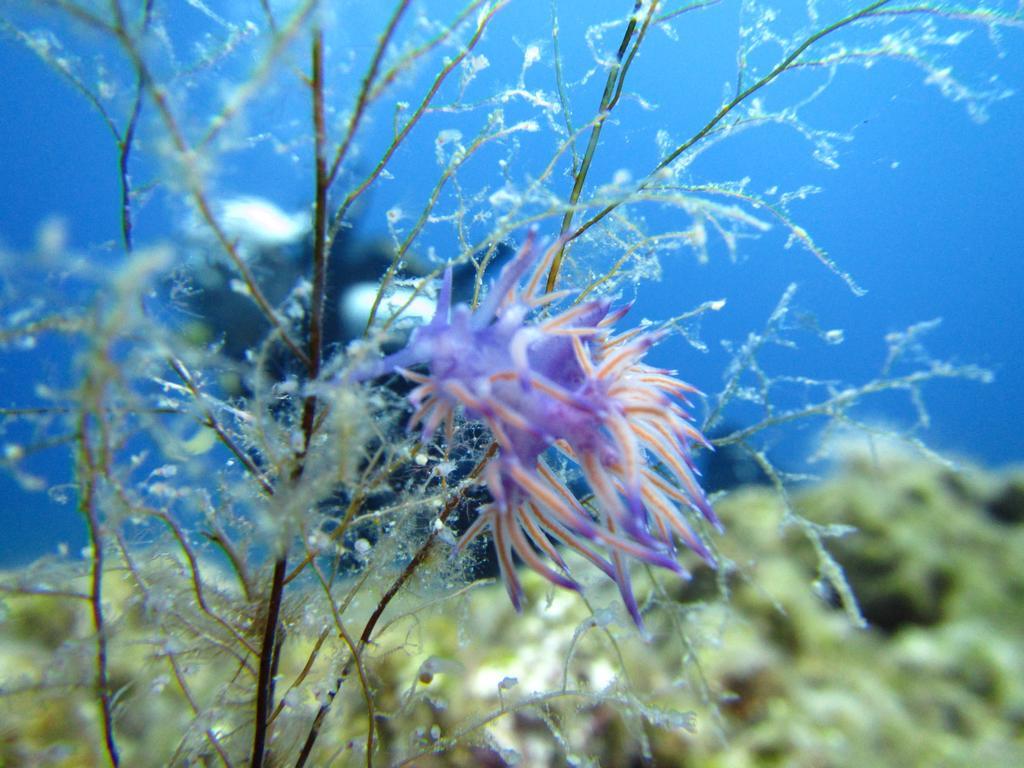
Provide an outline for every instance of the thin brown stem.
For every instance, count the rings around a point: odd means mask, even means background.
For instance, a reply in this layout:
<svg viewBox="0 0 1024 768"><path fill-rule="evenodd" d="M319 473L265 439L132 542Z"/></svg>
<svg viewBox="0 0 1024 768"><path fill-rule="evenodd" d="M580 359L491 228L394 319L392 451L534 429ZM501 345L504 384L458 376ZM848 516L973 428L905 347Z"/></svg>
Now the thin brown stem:
<svg viewBox="0 0 1024 768"><path fill-rule="evenodd" d="M104 742L109 762L116 768L121 764L113 726L113 707L108 668L107 632L104 618L102 584L104 565L104 546L99 515L95 505L96 486L100 471L90 441L88 413L83 413L79 422L79 437L80 459L79 475L82 486L79 508L86 522L91 551L90 594L91 611L96 638L96 675L95 686L100 705Z"/></svg>
<svg viewBox="0 0 1024 768"><path fill-rule="evenodd" d="M556 253L547 277L546 291L553 292L568 243L566 236L571 228L580 196L594 157L603 126L610 112L618 102L628 70L638 50L658 4L656 0L650 4L639 34L630 49L630 44L637 30L638 14L643 4L637 1L616 55L616 60L609 72L597 114L592 124L588 145L574 179L574 183L560 229L561 244Z"/></svg>
<svg viewBox="0 0 1024 768"><path fill-rule="evenodd" d="M308 380L313 381L319 376L322 362L324 309L329 252L327 232L327 191L330 183L325 154L324 83L323 56L323 31L317 28L313 32L312 57L312 115L315 134L315 187L313 269L313 286L307 361ZM302 417L303 453L307 450L314 431L317 403L316 396L310 395L305 398Z"/></svg>
<svg viewBox="0 0 1024 768"><path fill-rule="evenodd" d="M323 341L323 321L329 246L327 231L327 192L330 181L325 154L326 135L324 108L323 31L318 28L312 31L311 64L312 115L315 133L315 192L312 308L308 350L306 356L308 378L312 381L320 375ZM267 608L262 644L260 650L253 748L251 768L263 768L274 702L274 672L283 642L279 629L280 613L287 574L287 557L282 554L275 562ZM303 448L292 476L293 483L300 479L304 468L304 459L316 427L317 397L309 394L304 400L302 418Z"/></svg>
<svg viewBox="0 0 1024 768"><path fill-rule="evenodd" d="M272 496L274 492L273 486L260 470L254 461L235 441L216 417L212 410L206 405L204 396L183 362L171 356L168 361L172 368L181 380L196 402L200 405L203 418L200 423L213 430L223 445L228 448L231 452L256 480L266 495Z"/></svg>
<svg viewBox="0 0 1024 768"><path fill-rule="evenodd" d="M273 707L273 669L278 647L277 640L278 627L283 594L284 579L287 566L286 559L282 556L275 563L271 584L271 589L267 602L267 612L260 652L257 685L256 707L251 768L264 768L271 711Z"/></svg>
<svg viewBox="0 0 1024 768"><path fill-rule="evenodd" d="M493 16L507 4L508 0L501 0L496 3L478 20L477 27L468 43L454 57L448 58L415 111L401 128L371 172L346 196L332 218L330 232L331 239L345 221L349 210L356 201L383 172L394 154L403 143L410 132L419 122L450 73L456 69L470 52L474 49ZM376 312L376 303L372 311Z"/></svg>
<svg viewBox="0 0 1024 768"><path fill-rule="evenodd" d="M168 650L166 655L176 681L195 718L200 714L200 707L189 685L184 671L178 661L176 654ZM217 735L212 728L207 728L203 731L207 740L217 753L223 765L227 768L232 768L232 763L224 747L220 743ZM178 750L172 757L171 764L176 763L182 747L180 745ZM182 745L186 742L183 738Z"/></svg>
<svg viewBox="0 0 1024 768"><path fill-rule="evenodd" d="M350 119L344 138L339 146L331 165L328 177L328 185L333 183L350 147L371 100L371 93L379 71L385 52L393 37L396 27L411 3L411 0L401 0L391 16L384 32L379 39L369 67L362 81L355 108Z"/></svg>
<svg viewBox="0 0 1024 768"><path fill-rule="evenodd" d="M320 707L312 723L301 753L294 768L303 768L319 735L323 722L330 709L334 699L351 670L353 664L361 664L360 653L370 641L380 619L393 599L427 558L438 536L438 531L434 528L403 570L380 599L368 620L348 661L343 668L334 688L328 692L326 701ZM479 477L486 465L497 454L497 443L492 443L482 458L467 477L467 483ZM443 524L463 500L465 490L453 494L437 518Z"/></svg>
<svg viewBox="0 0 1024 768"><path fill-rule="evenodd" d="M121 196L121 224L122 238L126 252L131 253L133 249L132 191L129 170L129 162L135 134L140 116L145 92L142 75L137 73L134 100L130 116L123 135L118 137L120 190ZM154 0L146 0L141 27L143 33L148 29L152 15ZM119 4L115 4L117 11L117 21L120 26L124 23Z"/></svg>
<svg viewBox="0 0 1024 768"><path fill-rule="evenodd" d="M660 176L661 172L698 142L704 138L729 114L752 95L775 80L784 72L794 67L796 60L802 53L819 40L840 29L863 18L868 17L892 0L878 0L878 1L818 31L807 38L766 75L747 88L741 91L725 105L699 130L662 159L637 187L635 192L639 192L651 186ZM624 203L627 198L623 198L608 205L590 218L569 236L568 241L573 241Z"/></svg>
<svg viewBox="0 0 1024 768"><path fill-rule="evenodd" d="M236 242L230 239L218 220L201 181L198 168L196 148L190 145L170 105L165 91L158 86L132 36L124 26L119 25L111 31L132 62L138 76L139 83L144 86L165 125L178 156L185 168L186 185L192 197L193 204L238 273L250 297L290 351L307 367L310 363L306 353L291 336L281 319L260 288L251 269L239 251Z"/></svg>

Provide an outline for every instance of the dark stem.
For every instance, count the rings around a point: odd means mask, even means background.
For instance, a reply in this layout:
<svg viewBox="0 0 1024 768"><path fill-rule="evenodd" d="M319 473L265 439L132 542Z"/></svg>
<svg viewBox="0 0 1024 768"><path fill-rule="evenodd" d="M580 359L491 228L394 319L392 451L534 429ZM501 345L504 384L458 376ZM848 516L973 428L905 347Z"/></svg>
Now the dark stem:
<svg viewBox="0 0 1024 768"><path fill-rule="evenodd" d="M650 187L662 171L706 136L728 115L738 106L763 87L769 84L794 65L797 58L808 48L821 39L841 28L873 14L892 0L878 0L878 1L818 31L807 38L789 54L768 74L738 94L718 111L700 130L662 159L637 187L634 194ZM590 218L570 235L563 234L567 242L571 242L620 206L624 200L620 200L607 206Z"/></svg>
<svg viewBox="0 0 1024 768"><path fill-rule="evenodd" d="M320 707L315 717L294 768L304 768L321 729L322 724L331 707L333 701L356 661L359 653L369 643L375 629L386 608L419 567L426 559L438 535L433 529L399 576L382 596L363 629L357 645L348 661L343 668L334 688L327 693L327 700ZM467 482L479 477L486 465L497 454L497 443L492 443L483 457L469 474ZM448 500L438 518L443 524L464 498L465 490L456 493Z"/></svg>
<svg viewBox="0 0 1024 768"><path fill-rule="evenodd" d="M100 705L105 746L111 765L116 768L121 764L113 728L113 708L108 671L107 637L102 604L102 581L104 565L104 552L100 520L95 505L95 494L98 470L95 457L89 444L88 425L88 415L83 415L79 424L79 437L82 463L81 474L85 475L79 507L86 521L91 551L91 577L90 600L93 623L96 634L96 687Z"/></svg>
<svg viewBox="0 0 1024 768"><path fill-rule="evenodd" d="M123 244L127 253L133 252L131 200L131 185L129 177L129 161L134 135L142 104L142 84L140 80L138 87L132 111L123 140L120 142L119 167L121 194L121 227Z"/></svg>
<svg viewBox="0 0 1024 768"><path fill-rule="evenodd" d="M131 113L123 135L118 141L119 151L119 172L121 192L121 223L122 237L126 252L131 253L133 249L131 184L129 174L129 162L135 133L141 113L145 86L144 79L141 73L137 73L135 95ZM144 8L141 29L143 35L150 25L154 0L147 0ZM118 2L115 6L119 24L124 25L124 19Z"/></svg>
<svg viewBox="0 0 1024 768"><path fill-rule="evenodd" d="M314 28L312 36L312 73L311 80L313 121L315 133L315 195L313 269L313 289L308 349L306 356L308 378L311 382L319 376L322 361L323 325L328 255L327 220L327 191L329 184L327 164L324 152L325 141L323 49L323 32ZM253 749L251 768L263 768L270 725L270 716L274 706L274 676L284 639L279 632L280 614L287 572L287 558L283 554L275 563L260 654ZM302 419L303 448L291 477L296 483L302 476L305 455L315 429L317 398L311 394L304 399Z"/></svg>
<svg viewBox="0 0 1024 768"><path fill-rule="evenodd" d="M323 88L323 31L318 29L313 31L312 60L312 78L313 118L315 134L315 192L312 302L308 354L309 361L308 365L309 379L313 380L319 375L322 358L322 341L326 280L328 260L327 235L327 190L329 183L326 159L324 154L325 130ZM304 414L303 427L307 446L312 432L312 413ZM315 403L314 398L307 398L307 407ZM307 425L306 420L307 414L311 422Z"/></svg>
<svg viewBox="0 0 1024 768"><path fill-rule="evenodd" d="M264 763L269 723L269 714L273 707L273 684L274 660L277 655L277 644L276 639L283 593L284 579L287 567L286 558L282 556L275 563L259 660L255 724L252 757L251 764L252 768L263 768Z"/></svg>
<svg viewBox="0 0 1024 768"><path fill-rule="evenodd" d="M643 4L637 1L616 55L616 61L609 72L596 117L593 122L587 147L581 164L575 175L574 183L560 229L561 244L555 256L546 281L546 291L553 292L568 243L566 236L572 226L576 206L578 202L598 144L601 131L608 115L618 101L629 66L635 56L657 6L657 1L651 4L639 34L628 56L626 54L637 28L637 16Z"/></svg>

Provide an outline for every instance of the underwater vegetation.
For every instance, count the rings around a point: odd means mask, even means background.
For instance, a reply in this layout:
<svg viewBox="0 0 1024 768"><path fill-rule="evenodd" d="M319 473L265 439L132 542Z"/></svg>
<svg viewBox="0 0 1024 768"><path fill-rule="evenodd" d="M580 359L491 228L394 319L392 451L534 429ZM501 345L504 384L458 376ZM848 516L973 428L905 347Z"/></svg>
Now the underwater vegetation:
<svg viewBox="0 0 1024 768"><path fill-rule="evenodd" d="M1018 765L1024 757L1021 723L1024 716L1024 619L1021 571L1016 565L1024 534L1024 479L1019 472L998 475L971 468L954 471L898 453L885 453L886 462L865 454L852 456L837 477L795 496L795 507L815 523L853 525L869 534L842 538L836 555L852 576L864 558L887 563L852 580L872 629L856 629L842 611L807 587L817 573L817 556L795 528L780 536L778 526L786 511L770 488L744 488L718 504L730 535L723 537L722 555L737 562L757 558L748 573L730 572L728 604L718 599L715 578L701 578L688 585L665 579L665 594L690 606L678 619L689 642L632 643L610 637L607 613L593 614L567 591L551 592L543 578L528 571L522 578L527 595L547 602L545 611L510 612L499 585L482 586L462 596L456 615L467 630L435 612L410 634L399 622L378 636L384 647L418 649L385 655L374 664L375 696L394 715L379 722L382 740L407 740L402 762L408 765L501 765L516 759L527 765L811 766ZM136 609L123 617L111 673L149 691L124 716L122 743L141 764L173 762L145 756L172 754L195 715L165 665L142 663L155 616ZM84 733L98 726L88 684L42 696L10 696L0 705L5 760L15 766L44 754L53 765L88 765L95 753ZM14 670L42 672L62 644L88 642L92 629L86 602L70 596L49 595L14 600L3 629L3 674L18 679ZM315 637L301 637L280 662L290 676L304 663ZM111 578L112 600L138 603L134 581ZM333 740L357 739L365 723L348 717L336 723ZM206 666L193 675L194 695L207 695L218 673ZM927 613L906 612L894 623L886 607L899 602L927 603ZM624 674L642 699L609 682ZM615 587L599 581L592 596L604 600ZM358 691L348 691L345 707L361 709ZM665 670L675 670L682 680L665 678ZM88 664L75 671L87 681Z"/></svg>
<svg viewBox="0 0 1024 768"><path fill-rule="evenodd" d="M852 133L814 110L844 76L890 67L958 102L978 121L1011 91L984 66L1024 24L1015 3L815 2L776 9L754 2L422 2L39 2L0 2L2 42L32 52L108 134L115 201L40 223L35 247L0 249L0 362L11 388L0 411L1 465L21 490L75 507L88 543L0 573L0 765L474 765L901 764L914 761L923 727L936 732L934 760L1020 753L1019 589L1010 554L1019 548L1018 480L982 480L955 471L925 443L927 387L940 379L960 388L991 380L988 370L935 358L923 346L934 320L888 334L879 374L853 384L780 365L777 353L844 339L804 313L790 284L762 324L737 341L713 339L731 353L719 381L693 381L686 363L708 347L706 324L745 296L710 297L700 286L708 263L742 259L749 242L774 238L856 296L863 289L815 240L801 206L816 190L798 178L753 181L739 144L785 131L812 164L834 169ZM811 465L777 458L802 425L816 430L811 460L843 442L901 446L851 463L841 479L805 490ZM706 494L698 468L711 450L752 461L765 487ZM672 315L619 324L660 278L679 291ZM115 240L76 243L74 220L104 215ZM869 408L899 400L905 417L880 427ZM962 72L948 63L963 45L978 69ZM852 687L841 675L857 668L876 674Z"/></svg>

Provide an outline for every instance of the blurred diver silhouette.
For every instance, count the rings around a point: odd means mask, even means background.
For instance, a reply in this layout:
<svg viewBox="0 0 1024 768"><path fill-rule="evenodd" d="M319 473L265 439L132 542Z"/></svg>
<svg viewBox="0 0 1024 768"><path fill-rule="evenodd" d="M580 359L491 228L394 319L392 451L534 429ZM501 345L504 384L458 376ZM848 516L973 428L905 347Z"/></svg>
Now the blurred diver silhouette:
<svg viewBox="0 0 1024 768"><path fill-rule="evenodd" d="M294 320L306 313L300 303L312 256L310 221L305 213L287 213L266 199L248 196L229 199L218 205L218 222L252 272L267 302L285 317ZM226 359L243 363L262 347L272 330L272 324L248 294L234 267L226 259L195 258L186 275L188 286L179 305L191 317L183 331L193 344L213 344ZM328 264L324 321L324 354L326 359L352 341L363 337L380 282L393 260L394 251L386 239L359 239L352 229L342 229L334 240ZM418 256L408 255L402 259L399 272L377 314L383 317L412 299L402 313L402 328L431 318L435 301L424 295L413 297L413 289L402 284L401 280L422 278L437 268ZM269 355L267 371L272 381L282 381L293 374L301 380L302 371L282 348ZM471 297L476 277L475 265L467 261L454 269L455 298L464 301ZM237 377L224 376L221 382L227 396L249 394L249 385ZM491 268L502 266L514 250L504 243L497 245ZM401 333L386 346L400 345L405 336ZM213 244L200 242L211 250Z"/></svg>
<svg viewBox="0 0 1024 768"><path fill-rule="evenodd" d="M182 332L192 344L216 348L225 364L217 379L223 398L253 397L253 375L266 376L270 384L305 379L306 369L283 343L270 343L259 371L252 367L274 328L249 294L236 269L227 259L209 256L220 246L206 237L195 241L205 253L192 260L172 301L188 317ZM308 333L309 290L305 287L313 257L311 223L307 214L286 212L266 199L251 196L228 199L218 206L218 222L247 265L266 300L282 317L301 323L303 337ZM395 251L386 239L360 239L352 228L341 230L333 242L328 265L323 338L325 360L364 336L381 280L392 263ZM428 321L435 313L435 301L427 295L414 296L410 285L438 268L416 255L405 256L377 316L384 319L408 301L397 324L381 346L384 354L402 347L415 324ZM375 542L381 533L376 523L366 523L347 530L338 564L340 572L353 572L363 565L360 550ZM453 298L464 303L472 298L478 272L474 263L468 260L453 269ZM475 517L475 509L490 500L483 486L473 489L449 522L457 532L467 528ZM379 488L363 501L368 510L382 510L398 496L388 488ZM487 270L496 273L515 253L513 245L498 243ZM350 500L341 490L321 509L328 518L341 517ZM489 548L478 548L481 561L472 569L475 577L498 572ZM398 395L404 395L413 387L398 375L388 377L384 384ZM413 464L391 478L393 484L408 482L424 469ZM289 406L285 399L271 408L275 418L283 418ZM460 462L452 477L464 475L472 466L467 462ZM406 439L405 433L392 435L397 442ZM424 517L424 532L432 522Z"/></svg>

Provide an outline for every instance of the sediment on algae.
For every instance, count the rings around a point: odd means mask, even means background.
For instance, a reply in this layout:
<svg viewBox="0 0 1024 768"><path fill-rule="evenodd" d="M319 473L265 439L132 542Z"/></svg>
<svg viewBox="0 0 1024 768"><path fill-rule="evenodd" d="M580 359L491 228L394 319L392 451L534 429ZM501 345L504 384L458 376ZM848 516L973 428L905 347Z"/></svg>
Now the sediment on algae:
<svg viewBox="0 0 1024 768"><path fill-rule="evenodd" d="M520 617L507 610L500 585L489 581L469 586L424 611L397 616L364 659L364 671L373 686L384 765L466 766L518 756L521 764L555 766L582 755L597 765L621 765L648 754L657 766L792 765L1014 764L1024 759L1019 733L1024 713L1024 577L1015 563L1024 543L1024 473L950 469L905 458L851 461L836 477L798 492L793 504L808 519L824 526L840 520L854 528L831 547L859 598L868 628L855 628L827 590L811 590L819 563L806 539L791 527L778 532L785 515L775 495L764 487L739 488L717 507L730 532L719 553L730 564L724 577L701 569L685 587L654 571L657 586L637 580L638 595L662 589L678 606L652 618L653 643L640 641L635 633L602 621L616 598L613 586L596 580L587 596L595 612L534 574L522 574L528 600L545 608ZM87 601L69 596L84 585L81 575L50 580L49 590L64 589L69 597L30 594L31 571L3 573L5 621L0 626L0 665L6 684L0 703L0 760L6 765L84 765L100 755L90 679L91 628ZM215 658L194 659L190 648L216 634L192 605L147 612L131 579L114 561L106 575L112 677L125 687L120 698L122 753L133 766L175 764L174 751L185 729L203 727L224 733L245 725L244 682ZM285 610L291 647L279 661L282 681L299 674L318 638L315 625L301 620L301 597ZM350 685L337 705L344 715L331 724L331 742L366 738L359 688ZM199 719L169 677L188 666L192 696L201 701L216 691L236 689L239 703ZM316 682L303 691L283 689L282 739L288 718L316 707ZM206 592L213 604L232 589L226 580ZM169 578L180 578L181 560L164 559ZM178 649L163 638L179 636ZM725 579L726 599L715 579Z"/></svg>

